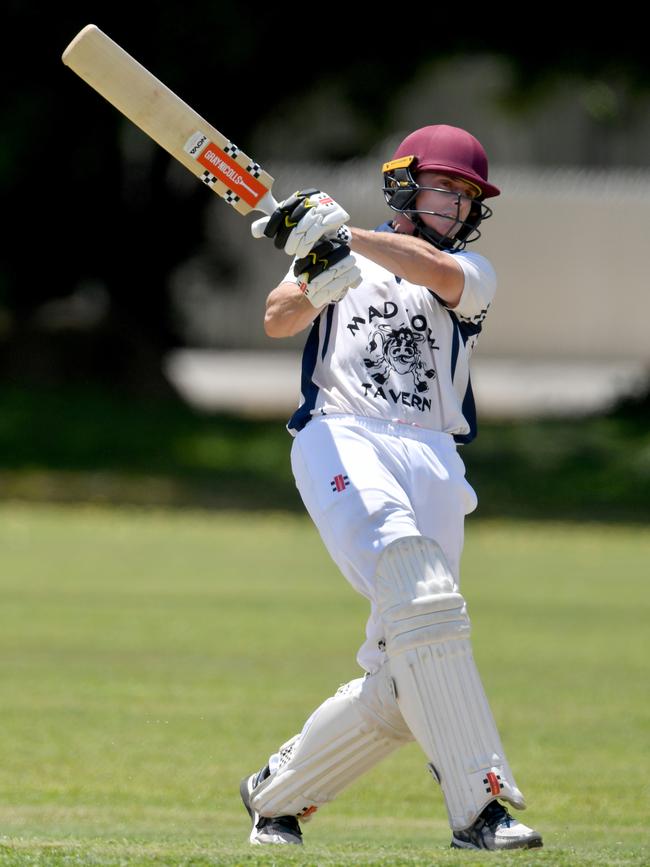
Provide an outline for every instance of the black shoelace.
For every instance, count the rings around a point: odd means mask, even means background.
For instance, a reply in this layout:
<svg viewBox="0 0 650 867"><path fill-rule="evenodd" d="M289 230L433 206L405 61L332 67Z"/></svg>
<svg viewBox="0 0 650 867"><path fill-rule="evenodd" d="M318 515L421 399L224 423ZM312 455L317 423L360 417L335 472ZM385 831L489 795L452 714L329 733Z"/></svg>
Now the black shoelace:
<svg viewBox="0 0 650 867"><path fill-rule="evenodd" d="M491 801L481 813L481 818L485 824L494 832L498 824L505 823L509 828L512 818L504 807L498 801Z"/></svg>

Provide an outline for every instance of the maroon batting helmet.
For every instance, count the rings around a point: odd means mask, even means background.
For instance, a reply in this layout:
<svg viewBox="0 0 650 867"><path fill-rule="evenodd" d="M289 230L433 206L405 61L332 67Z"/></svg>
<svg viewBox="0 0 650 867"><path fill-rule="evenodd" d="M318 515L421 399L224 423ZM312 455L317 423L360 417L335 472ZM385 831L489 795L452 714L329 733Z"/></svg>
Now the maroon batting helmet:
<svg viewBox="0 0 650 867"><path fill-rule="evenodd" d="M432 125L417 130L406 137L397 149L392 159L383 166L385 198L390 208L404 214L416 225L416 232L439 248L447 250L460 250L480 236L478 225L493 214L491 209L482 202L485 198L499 196L500 190L488 181L488 162L486 153L480 142L468 132L462 129L446 125ZM463 180L477 190L469 215L453 237L444 236L424 224L415 205L417 194L421 189L416 180L417 172L433 171Z"/></svg>

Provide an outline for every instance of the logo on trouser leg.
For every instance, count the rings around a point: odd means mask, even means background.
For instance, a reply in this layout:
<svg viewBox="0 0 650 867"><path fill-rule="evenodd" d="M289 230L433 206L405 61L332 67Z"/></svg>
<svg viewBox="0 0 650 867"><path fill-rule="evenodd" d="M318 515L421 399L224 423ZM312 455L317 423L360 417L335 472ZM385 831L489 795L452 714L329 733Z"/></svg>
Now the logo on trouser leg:
<svg viewBox="0 0 650 867"><path fill-rule="evenodd" d="M333 492L341 492L345 490L350 484L348 476L342 474L338 474L330 481L331 487Z"/></svg>
<svg viewBox="0 0 650 867"><path fill-rule="evenodd" d="M485 791L494 795L499 795L503 787L501 780L501 776L493 772L488 772L482 782L486 785Z"/></svg>
<svg viewBox="0 0 650 867"><path fill-rule="evenodd" d="M301 822L305 822L309 821L315 812L317 811L318 807L314 805L311 805L304 808L297 814L296 818L300 819Z"/></svg>

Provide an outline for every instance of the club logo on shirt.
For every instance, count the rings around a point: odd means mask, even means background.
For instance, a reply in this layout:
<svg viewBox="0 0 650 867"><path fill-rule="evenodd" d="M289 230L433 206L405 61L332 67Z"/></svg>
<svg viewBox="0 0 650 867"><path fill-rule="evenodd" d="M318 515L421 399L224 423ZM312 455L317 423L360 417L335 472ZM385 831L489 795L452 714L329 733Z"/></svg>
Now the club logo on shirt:
<svg viewBox="0 0 650 867"><path fill-rule="evenodd" d="M435 369L424 366L419 347L426 339L425 335L414 331L402 323L397 329L385 323L378 325L371 334L366 349L369 354L363 361L373 380L380 385L386 383L392 371L400 375L411 374L415 391L419 393L429 391L428 380L435 378Z"/></svg>
<svg viewBox="0 0 650 867"><path fill-rule="evenodd" d="M384 302L382 310L372 306L368 310L368 317L353 316L347 328L355 337L359 334L367 335L367 343L361 360L365 374L372 382L361 382L365 397L381 398L390 403L408 406L424 412L431 409L431 401L426 395L436 375L435 369L431 364L431 355L427 364L422 352L426 347L431 352L439 349L425 316L419 314L402 316L397 322L393 321L398 313L398 306L392 302ZM369 329L361 329L361 325L370 325ZM384 320L378 323L374 319Z"/></svg>

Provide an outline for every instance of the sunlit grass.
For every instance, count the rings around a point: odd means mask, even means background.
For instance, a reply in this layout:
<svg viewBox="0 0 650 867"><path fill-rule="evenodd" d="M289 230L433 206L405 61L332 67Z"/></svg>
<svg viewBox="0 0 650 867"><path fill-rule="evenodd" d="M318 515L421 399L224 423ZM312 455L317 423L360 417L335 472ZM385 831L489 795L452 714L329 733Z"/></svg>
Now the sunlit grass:
<svg viewBox="0 0 650 867"><path fill-rule="evenodd" d="M440 795L425 772L423 756L415 745L407 746L356 783L306 826L304 851L258 852L247 846L248 819L238 800L238 780L299 728L307 714L344 681L359 675L353 657L362 638L367 605L340 577L307 519L279 514L260 515L150 512L129 509L32 507L7 504L0 511L0 864L456 864ZM544 834L545 850L499 857L499 863L572 865L647 864L647 820L648 786L647 622L650 534L634 528L482 521L469 521L462 580L473 621L476 655L512 765L531 806L524 818ZM467 863L496 863L464 852Z"/></svg>

